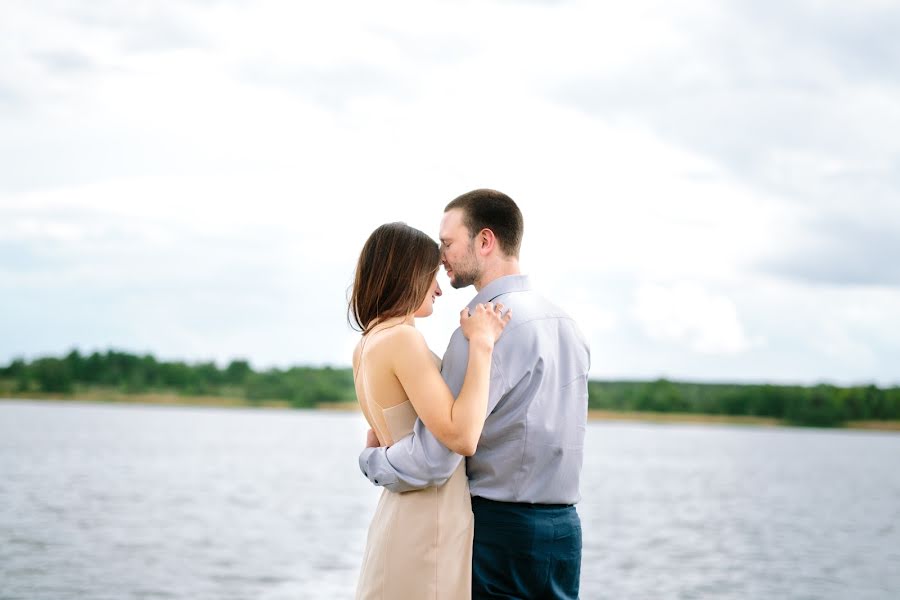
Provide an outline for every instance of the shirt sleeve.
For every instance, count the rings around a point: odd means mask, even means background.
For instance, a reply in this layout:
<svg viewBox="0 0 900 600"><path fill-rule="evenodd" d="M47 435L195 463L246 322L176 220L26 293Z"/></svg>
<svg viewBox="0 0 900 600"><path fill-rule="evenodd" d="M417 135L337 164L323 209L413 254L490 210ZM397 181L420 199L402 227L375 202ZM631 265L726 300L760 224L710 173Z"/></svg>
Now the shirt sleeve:
<svg viewBox="0 0 900 600"><path fill-rule="evenodd" d="M455 471L463 457L451 451L441 444L424 425L421 420L417 419L412 432L389 447L367 448L360 454L359 463L361 471L374 485L383 486L393 492L403 492L441 485L446 482Z"/></svg>

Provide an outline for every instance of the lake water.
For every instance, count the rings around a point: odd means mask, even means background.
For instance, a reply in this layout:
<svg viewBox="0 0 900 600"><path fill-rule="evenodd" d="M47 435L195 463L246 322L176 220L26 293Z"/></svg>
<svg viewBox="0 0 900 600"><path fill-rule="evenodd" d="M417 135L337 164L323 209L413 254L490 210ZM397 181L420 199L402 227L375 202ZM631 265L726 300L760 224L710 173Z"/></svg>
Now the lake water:
<svg viewBox="0 0 900 600"><path fill-rule="evenodd" d="M360 414L252 409L214 409L1 401L0 406L0 600L125 600L130 599L291 600L352 598L367 526L379 493L359 473L356 461L367 428ZM687 599L894 600L900 596L900 434L785 428L590 423L579 510L584 528L582 599Z"/></svg>

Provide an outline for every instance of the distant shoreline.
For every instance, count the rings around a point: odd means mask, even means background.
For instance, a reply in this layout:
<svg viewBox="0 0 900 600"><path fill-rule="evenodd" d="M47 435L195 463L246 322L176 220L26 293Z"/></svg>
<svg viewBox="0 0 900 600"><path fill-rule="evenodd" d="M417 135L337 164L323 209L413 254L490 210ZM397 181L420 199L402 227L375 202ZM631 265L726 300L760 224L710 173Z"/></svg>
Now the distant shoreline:
<svg viewBox="0 0 900 600"><path fill-rule="evenodd" d="M233 360L223 368L213 362L187 363L179 361L159 361L155 357L114 350L84 354L74 349L63 357L46 356L29 361L19 358L0 368L0 395L33 398L79 398L87 401L209 406L317 408L320 403L356 403L353 369L342 367L298 365L283 369L254 370L246 359ZM604 380L587 379L588 408L604 412L592 413L594 419L661 422L720 423L822 427L856 427L897 430L900 419L900 386L882 388L870 383L846 386L821 383L810 385L678 382L663 378L650 381Z"/></svg>
<svg viewBox="0 0 900 600"><path fill-rule="evenodd" d="M13 398L0 398L0 402L11 401L82 402L102 404L126 404L156 406L173 406L223 408L251 408L274 409L315 410L343 412L359 412L356 402L320 402L313 408L294 409L287 400L250 401L240 398L213 396L186 396L165 393L127 394L108 392L93 392L74 396L57 394L18 394ZM590 409L587 417L591 421L637 422L663 424L738 425L771 427L792 426L784 420L773 418L736 415L637 411L617 411ZM872 421L850 421L839 427L829 427L825 429L846 429L900 432L900 420Z"/></svg>

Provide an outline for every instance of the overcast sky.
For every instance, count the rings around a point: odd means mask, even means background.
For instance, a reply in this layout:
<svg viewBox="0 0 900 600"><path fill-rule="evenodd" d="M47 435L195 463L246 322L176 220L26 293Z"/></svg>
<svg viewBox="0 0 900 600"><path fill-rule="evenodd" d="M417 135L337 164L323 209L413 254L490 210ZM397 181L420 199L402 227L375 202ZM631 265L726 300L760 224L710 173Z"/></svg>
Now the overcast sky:
<svg viewBox="0 0 900 600"><path fill-rule="evenodd" d="M527 223L521 265L541 290L578 318L592 345L592 374L595 378L900 384L900 6L896 2L434 1L383 2L7 0L0 9L0 360L112 348L189 361L246 358L257 368L303 364L347 366L357 335L346 324L346 296L359 250L369 232L385 221L403 220L436 236L442 208L453 197L477 187L499 188L519 202ZM441 354L472 289L452 291L441 273L445 293L433 318L418 322L433 349Z"/></svg>

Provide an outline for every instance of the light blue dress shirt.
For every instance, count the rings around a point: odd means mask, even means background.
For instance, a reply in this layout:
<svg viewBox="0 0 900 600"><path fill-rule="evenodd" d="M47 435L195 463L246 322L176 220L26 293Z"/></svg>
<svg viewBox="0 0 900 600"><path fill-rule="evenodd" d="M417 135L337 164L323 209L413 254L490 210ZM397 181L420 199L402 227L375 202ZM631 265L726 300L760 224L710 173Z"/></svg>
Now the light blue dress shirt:
<svg viewBox="0 0 900 600"><path fill-rule="evenodd" d="M521 274L498 278L483 288L468 305L470 309L483 302L500 302L513 310L512 318L495 345L492 358L488 413L476 453L467 459L466 467L471 494L498 501L549 504L574 504L580 500L579 482L582 467L588 396L587 385L590 357L589 346L573 319L560 309L532 290L529 279ZM403 492L443 484L454 472L462 457L445 448L418 419L413 432L387 448L367 448L359 457L360 468L371 482L395 492ZM442 362L442 375L455 397L462 387L468 362L468 342L458 328L452 336Z"/></svg>

